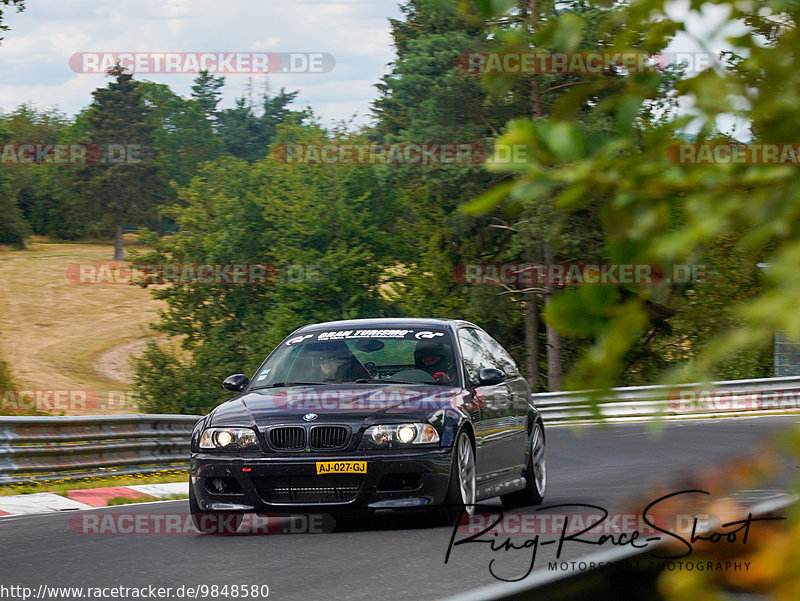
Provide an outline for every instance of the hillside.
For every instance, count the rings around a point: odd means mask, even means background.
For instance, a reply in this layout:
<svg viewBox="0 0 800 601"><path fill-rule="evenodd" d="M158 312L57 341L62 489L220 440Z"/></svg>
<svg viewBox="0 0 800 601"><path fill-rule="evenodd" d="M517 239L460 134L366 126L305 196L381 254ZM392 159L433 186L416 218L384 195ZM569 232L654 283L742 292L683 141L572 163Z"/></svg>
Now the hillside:
<svg viewBox="0 0 800 601"><path fill-rule="evenodd" d="M157 313L162 304L152 298L148 290L128 285L82 285L68 282L67 269L70 264L106 262L114 251L110 245L30 242L28 251L0 250L0 357L9 364L16 387L14 391L0 391L0 413L30 413L33 409L55 414L106 413L130 412L135 410L127 396L130 386L129 357L144 348L146 340L155 336L147 325L157 320Z"/></svg>

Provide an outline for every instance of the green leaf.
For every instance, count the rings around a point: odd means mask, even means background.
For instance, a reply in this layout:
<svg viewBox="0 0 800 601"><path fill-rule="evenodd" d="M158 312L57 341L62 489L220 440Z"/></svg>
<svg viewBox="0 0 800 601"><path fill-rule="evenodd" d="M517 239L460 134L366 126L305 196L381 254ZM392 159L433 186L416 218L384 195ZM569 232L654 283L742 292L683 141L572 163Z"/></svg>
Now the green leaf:
<svg viewBox="0 0 800 601"><path fill-rule="evenodd" d="M583 40L586 23L583 18L578 15L570 13L566 13L559 19L553 42L556 49L566 52L571 52L577 50L580 46Z"/></svg>
<svg viewBox="0 0 800 601"><path fill-rule="evenodd" d="M558 158L569 161L578 159L584 155L585 147L583 135L579 130L576 125L570 122L563 121L550 124L545 128L545 134L547 145L551 152Z"/></svg>
<svg viewBox="0 0 800 601"><path fill-rule="evenodd" d="M637 96L629 95L622 98L618 106L616 117L617 132L622 136L629 136L633 133L635 120L639 113L643 103L643 99Z"/></svg>
<svg viewBox="0 0 800 601"><path fill-rule="evenodd" d="M516 184L513 180L501 184L491 189L485 193L463 205L458 209L463 213L476 215L488 212L498 206L509 194Z"/></svg>
<svg viewBox="0 0 800 601"><path fill-rule="evenodd" d="M501 16L507 13L508 10L514 6L516 0L473 0L474 4L482 13L488 17L492 17Z"/></svg>
<svg viewBox="0 0 800 601"><path fill-rule="evenodd" d="M588 190L585 186L577 185L568 188L557 197L554 203L556 207L567 209L573 209L587 203Z"/></svg>

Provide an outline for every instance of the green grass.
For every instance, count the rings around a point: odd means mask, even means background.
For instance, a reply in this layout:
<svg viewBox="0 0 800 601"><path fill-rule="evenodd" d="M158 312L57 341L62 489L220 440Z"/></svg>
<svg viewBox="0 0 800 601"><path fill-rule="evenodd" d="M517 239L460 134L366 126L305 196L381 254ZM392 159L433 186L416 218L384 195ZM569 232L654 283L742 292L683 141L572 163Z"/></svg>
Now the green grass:
<svg viewBox="0 0 800 601"><path fill-rule="evenodd" d="M75 481L57 480L45 483L37 483L0 486L0 496L47 492L51 492L65 496L67 492L71 490L163 483L188 482L188 470L165 470L155 474L149 474L118 476L96 476Z"/></svg>
<svg viewBox="0 0 800 601"><path fill-rule="evenodd" d="M166 497L156 498L138 498L116 497L110 498L107 503L108 506L118 505L122 505L138 503L160 501L187 499L189 495L171 495Z"/></svg>

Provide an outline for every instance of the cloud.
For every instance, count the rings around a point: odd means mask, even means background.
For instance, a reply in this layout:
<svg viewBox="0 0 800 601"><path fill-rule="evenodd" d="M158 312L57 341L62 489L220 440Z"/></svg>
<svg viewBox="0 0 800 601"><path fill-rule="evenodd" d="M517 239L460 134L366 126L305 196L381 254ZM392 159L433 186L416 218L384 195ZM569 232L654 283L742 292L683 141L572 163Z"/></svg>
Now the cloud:
<svg viewBox="0 0 800 601"><path fill-rule="evenodd" d="M3 17L11 28L0 47L0 107L6 110L29 100L41 106L59 105L67 114L75 114L91 102L91 90L108 84L106 75L77 74L69 68L68 57L77 52L146 52L150 51L217 52L327 52L334 56L337 66L328 74L276 74L269 77L270 89L299 90L298 107L310 104L326 123L346 119L355 113L366 117L376 92L374 87L394 58L388 19L400 17L396 0L259 0L227 0L222 3L209 0L119 0L113 4L86 0L40 0L27 6L24 13L6 12ZM176 94L189 95L194 75L147 74L137 78L169 84ZM234 100L247 89L248 76L228 76L221 106L233 106ZM264 87L264 77L253 77L253 88L258 96Z"/></svg>

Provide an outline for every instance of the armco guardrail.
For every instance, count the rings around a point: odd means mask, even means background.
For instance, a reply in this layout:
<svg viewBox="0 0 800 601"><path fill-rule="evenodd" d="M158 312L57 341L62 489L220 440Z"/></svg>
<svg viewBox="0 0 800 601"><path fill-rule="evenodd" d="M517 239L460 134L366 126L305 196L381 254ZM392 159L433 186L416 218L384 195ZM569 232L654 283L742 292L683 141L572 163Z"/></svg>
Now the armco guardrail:
<svg viewBox="0 0 800 601"><path fill-rule="evenodd" d="M706 384L657 385L613 388L610 394L601 395L594 404L591 400L591 394L586 391L539 393L532 395L534 403L541 412L547 425L600 421L639 421L657 418L672 419L682 419L690 417L711 417L745 415L755 413L781 413L800 410L800 377L787 377L710 382ZM690 394L696 390L702 390L702 394Z"/></svg>
<svg viewBox="0 0 800 601"><path fill-rule="evenodd" d="M147 473L171 467L182 468L187 466L191 430L200 415L128 415L72 417L0 417L0 485L57 479L69 480L104 474ZM708 385L694 384L614 388L610 395L602 396L596 406L590 401L591 395L586 392L559 392L534 394L533 399L549 425L597 421L603 419L618 421L747 414L753 412L780 412L797 409L800 402L800 377L774 378L713 382ZM679 397L667 398L680 392L698 389L727 391L731 395L715 397L713 411L683 411ZM789 394L795 400L791 407L776 398ZM774 405L764 402L774 392ZM730 403L728 409L720 410L725 401Z"/></svg>
<svg viewBox="0 0 800 601"><path fill-rule="evenodd" d="M185 468L188 463L190 434L199 416L173 415L110 415L81 417L0 417L0 484L9 484L58 479L68 480L103 474L147 473L170 468Z"/></svg>

